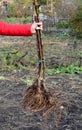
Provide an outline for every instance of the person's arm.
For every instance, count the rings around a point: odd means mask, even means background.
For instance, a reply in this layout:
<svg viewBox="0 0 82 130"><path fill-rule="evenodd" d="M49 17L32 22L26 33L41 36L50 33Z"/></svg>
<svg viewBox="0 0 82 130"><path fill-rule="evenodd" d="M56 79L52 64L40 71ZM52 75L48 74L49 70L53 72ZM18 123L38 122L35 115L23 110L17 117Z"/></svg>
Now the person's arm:
<svg viewBox="0 0 82 130"><path fill-rule="evenodd" d="M37 26L40 25L41 25L41 30L42 28L42 23L38 23L28 24L12 24L6 23L1 21L0 24L0 35L13 36L31 36L37 31L35 31Z"/></svg>

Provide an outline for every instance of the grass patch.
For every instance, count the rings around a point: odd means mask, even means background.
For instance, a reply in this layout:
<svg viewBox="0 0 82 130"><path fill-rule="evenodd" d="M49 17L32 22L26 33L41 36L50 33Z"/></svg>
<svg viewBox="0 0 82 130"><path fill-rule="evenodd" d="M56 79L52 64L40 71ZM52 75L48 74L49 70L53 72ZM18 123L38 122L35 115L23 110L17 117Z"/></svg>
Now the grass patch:
<svg viewBox="0 0 82 130"><path fill-rule="evenodd" d="M33 81L32 79L26 78L27 79L22 79L23 82L29 85L31 85Z"/></svg>
<svg viewBox="0 0 82 130"><path fill-rule="evenodd" d="M0 80L3 80L4 78L4 76L0 76Z"/></svg>
<svg viewBox="0 0 82 130"><path fill-rule="evenodd" d="M49 75L60 74L58 73L63 73L76 74L81 74L82 72L82 66L80 66L80 67L73 64L67 67L62 66L59 68L47 69L46 73Z"/></svg>

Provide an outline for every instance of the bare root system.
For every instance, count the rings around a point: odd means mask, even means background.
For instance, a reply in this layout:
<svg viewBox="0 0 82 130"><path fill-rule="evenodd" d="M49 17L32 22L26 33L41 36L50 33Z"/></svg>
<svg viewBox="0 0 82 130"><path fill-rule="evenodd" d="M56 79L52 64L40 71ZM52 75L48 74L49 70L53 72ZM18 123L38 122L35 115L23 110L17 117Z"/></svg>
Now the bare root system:
<svg viewBox="0 0 82 130"><path fill-rule="evenodd" d="M62 102L63 101L58 101L58 99L61 94L60 93L62 92L54 92L54 89L50 88L46 87L48 88L45 88L43 82L41 82L39 83L37 79L26 91L24 97L23 95L22 104L24 108L32 110L33 112L37 112L44 111L44 114L42 114L46 117L48 117L49 114L54 110L59 110L61 108Z"/></svg>

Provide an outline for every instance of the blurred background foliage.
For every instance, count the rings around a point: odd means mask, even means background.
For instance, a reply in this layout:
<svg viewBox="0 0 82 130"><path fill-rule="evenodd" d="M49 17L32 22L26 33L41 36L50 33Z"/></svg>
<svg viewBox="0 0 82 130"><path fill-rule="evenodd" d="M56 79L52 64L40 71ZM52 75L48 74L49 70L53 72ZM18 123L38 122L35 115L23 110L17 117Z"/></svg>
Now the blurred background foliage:
<svg viewBox="0 0 82 130"><path fill-rule="evenodd" d="M77 35L78 38L82 37L82 5L80 5L79 7L78 5L77 11L76 9L75 15L72 16L70 21L70 25L72 32L73 35Z"/></svg>
<svg viewBox="0 0 82 130"><path fill-rule="evenodd" d="M57 29L62 28L68 28L71 30L69 31L72 36L77 36L78 38L82 37L82 0L41 0L37 2L39 2L41 6L40 7L40 17L41 21L43 21L45 29L47 24L47 28L49 27L53 27L53 28L57 27ZM5 20L10 23L17 22L24 23L24 24L28 23L32 23L33 21L33 0L12 0L12 2L9 2L9 0L7 1L2 2L0 6L0 18ZM48 31L48 29L45 30ZM20 20L17 20L18 19Z"/></svg>
<svg viewBox="0 0 82 130"><path fill-rule="evenodd" d="M53 70L49 70L48 73L61 73L62 71L67 73L68 71L71 73L82 73L82 44L81 46L82 40L82 0L38 0L39 3L40 1L40 13L39 15L40 19L43 23L44 29L43 28L42 39L44 40L45 44L44 50L45 52L45 57L47 60L48 67L52 67L48 69L56 68ZM37 50L34 45L35 41L35 36L32 37L33 42L32 44L26 44L25 48L17 43L15 46L10 43L10 47L6 48L3 50L4 46L0 51L0 55L1 67L5 66L4 68L14 69L13 68L13 67L17 68L21 68L22 67L26 69L27 67L29 70L28 65L35 67L37 63L37 54L36 50ZM0 6L0 19L5 21L9 23L19 23L24 24L31 23L34 21L34 17L33 0L12 0L12 2L10 2L6 0L7 1L2 2ZM22 40L22 42L28 43L30 38ZM67 41L69 38L69 44ZM20 40L15 40L17 41L21 42ZM78 64L75 64L77 60ZM32 45L33 44L33 48L31 47ZM17 48L18 45L18 50Z"/></svg>

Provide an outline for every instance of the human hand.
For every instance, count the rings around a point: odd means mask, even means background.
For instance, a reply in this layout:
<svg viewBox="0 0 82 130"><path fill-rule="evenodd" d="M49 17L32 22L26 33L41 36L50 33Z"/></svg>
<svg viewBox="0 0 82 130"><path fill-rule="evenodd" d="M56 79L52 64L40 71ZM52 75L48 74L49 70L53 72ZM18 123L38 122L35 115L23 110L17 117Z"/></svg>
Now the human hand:
<svg viewBox="0 0 82 130"><path fill-rule="evenodd" d="M34 22L31 27L31 31L33 34L36 33L36 29L38 29L43 30L43 26L42 22L37 22L39 23Z"/></svg>

